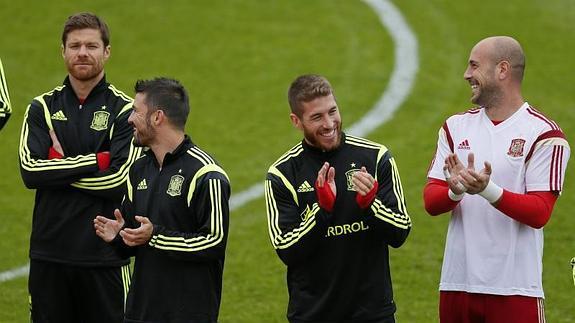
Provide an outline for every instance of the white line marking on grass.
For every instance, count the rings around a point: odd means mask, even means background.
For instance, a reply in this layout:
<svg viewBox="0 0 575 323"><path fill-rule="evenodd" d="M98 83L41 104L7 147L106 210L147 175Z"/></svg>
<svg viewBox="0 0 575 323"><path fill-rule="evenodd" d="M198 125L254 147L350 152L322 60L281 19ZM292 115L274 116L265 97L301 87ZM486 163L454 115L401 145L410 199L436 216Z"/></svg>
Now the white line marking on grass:
<svg viewBox="0 0 575 323"><path fill-rule="evenodd" d="M24 266L0 273L0 283L14 279L24 276L28 275L29 269L29 264L24 265Z"/></svg>
<svg viewBox="0 0 575 323"><path fill-rule="evenodd" d="M347 128L345 132L359 136L365 136L390 119L407 97L411 90L419 67L418 58L418 43L416 37L398 9L389 0L362 0L375 11L384 27L388 30L395 45L395 65L388 86L377 102L359 121ZM247 189L231 196L230 201L230 212L254 200L264 195L264 186L262 182L253 185ZM0 273L0 283L20 277L28 274L29 266L25 265L5 272Z"/></svg>
<svg viewBox="0 0 575 323"><path fill-rule="evenodd" d="M375 11L384 27L389 31L395 46L395 62L393 71L387 88L373 107L357 122L351 125L345 132L359 136L365 136L390 119L405 100L412 89L419 66L418 59L418 44L417 39L409 26L404 19L400 11L389 0L362 0ZM264 195L264 183L258 183L237 194L233 194L230 200L230 211L238 208Z"/></svg>

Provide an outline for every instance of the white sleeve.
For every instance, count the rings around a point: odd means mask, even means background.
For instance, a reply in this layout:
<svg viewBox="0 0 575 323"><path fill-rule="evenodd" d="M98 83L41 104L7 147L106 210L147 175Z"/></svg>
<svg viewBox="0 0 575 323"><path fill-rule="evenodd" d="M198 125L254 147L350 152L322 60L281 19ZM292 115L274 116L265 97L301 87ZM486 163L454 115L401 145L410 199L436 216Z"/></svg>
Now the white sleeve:
<svg viewBox="0 0 575 323"><path fill-rule="evenodd" d="M562 138L555 137L548 138L537 143L532 156L526 166L526 188L527 192L534 191L552 191L561 192L563 185L565 173L570 154L570 148L568 142Z"/></svg>
<svg viewBox="0 0 575 323"><path fill-rule="evenodd" d="M433 178L442 180L446 180L443 171L444 162L446 158L451 152L448 141L446 132L442 126L438 133L438 138L436 151L435 155L428 172L428 178Z"/></svg>

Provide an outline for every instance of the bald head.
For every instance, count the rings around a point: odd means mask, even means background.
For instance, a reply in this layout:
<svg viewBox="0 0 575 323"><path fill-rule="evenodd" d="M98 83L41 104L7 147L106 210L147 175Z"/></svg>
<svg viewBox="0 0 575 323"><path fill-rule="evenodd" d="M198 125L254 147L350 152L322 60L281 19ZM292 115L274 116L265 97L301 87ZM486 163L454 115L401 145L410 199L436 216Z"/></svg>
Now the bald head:
<svg viewBox="0 0 575 323"><path fill-rule="evenodd" d="M505 36L495 36L486 38L480 41L475 47L483 47L488 54L493 63L497 64L502 61L507 61L511 67L512 76L516 81L521 82L523 78L525 66L525 58L524 53L518 41L511 37Z"/></svg>

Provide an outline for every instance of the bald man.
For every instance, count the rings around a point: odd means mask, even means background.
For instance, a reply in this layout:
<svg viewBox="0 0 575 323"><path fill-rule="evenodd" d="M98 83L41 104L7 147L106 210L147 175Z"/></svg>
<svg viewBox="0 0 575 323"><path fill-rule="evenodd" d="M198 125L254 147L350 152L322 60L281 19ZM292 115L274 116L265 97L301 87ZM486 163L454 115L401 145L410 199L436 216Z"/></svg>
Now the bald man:
<svg viewBox="0 0 575 323"><path fill-rule="evenodd" d="M441 323L459 322L516 323L544 322L542 275L543 227L549 219L556 201L562 189L565 170L570 154L570 147L558 125L524 100L521 91L526 58L520 44L511 37L499 36L482 39L471 51L464 78L471 86L471 102L477 106L465 112L449 117L440 129L436 152L428 174L428 181L424 190L424 201L427 212L434 216L451 211L441 276L439 310Z"/></svg>

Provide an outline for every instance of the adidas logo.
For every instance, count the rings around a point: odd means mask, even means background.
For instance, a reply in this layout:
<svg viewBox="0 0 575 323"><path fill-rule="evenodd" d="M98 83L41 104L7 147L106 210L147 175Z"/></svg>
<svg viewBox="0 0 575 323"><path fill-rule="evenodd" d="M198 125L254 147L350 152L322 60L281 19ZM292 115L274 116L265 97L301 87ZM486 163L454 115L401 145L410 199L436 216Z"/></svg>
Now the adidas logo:
<svg viewBox="0 0 575 323"><path fill-rule="evenodd" d="M296 191L301 193L304 192L310 192L314 191L314 188L307 182L309 181L304 181L299 187Z"/></svg>
<svg viewBox="0 0 575 323"><path fill-rule="evenodd" d="M465 140L461 142L458 146L458 150L459 149L469 150L470 148L470 147L469 143L467 139L465 139Z"/></svg>
<svg viewBox="0 0 575 323"><path fill-rule="evenodd" d="M147 188L146 179L143 179L137 186L137 190L146 190Z"/></svg>
<svg viewBox="0 0 575 323"><path fill-rule="evenodd" d="M61 121L67 121L67 119L62 110L60 110L52 114L51 119Z"/></svg>

